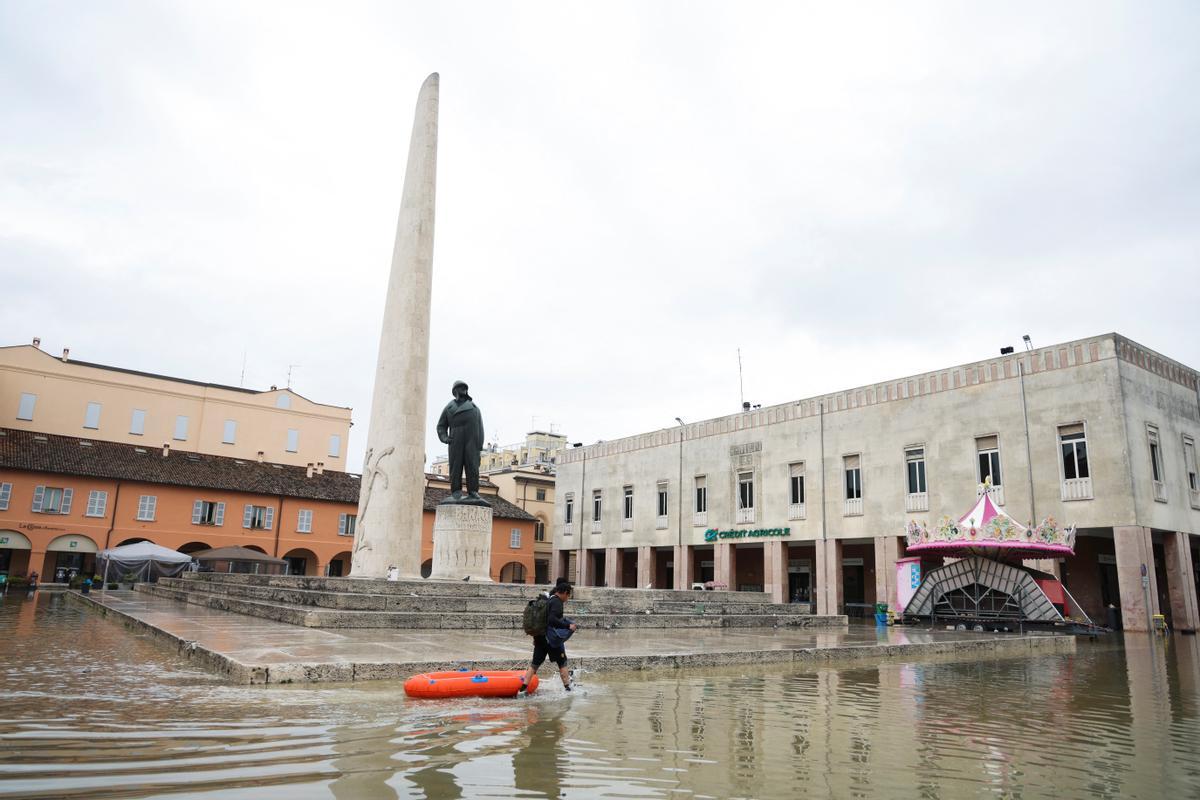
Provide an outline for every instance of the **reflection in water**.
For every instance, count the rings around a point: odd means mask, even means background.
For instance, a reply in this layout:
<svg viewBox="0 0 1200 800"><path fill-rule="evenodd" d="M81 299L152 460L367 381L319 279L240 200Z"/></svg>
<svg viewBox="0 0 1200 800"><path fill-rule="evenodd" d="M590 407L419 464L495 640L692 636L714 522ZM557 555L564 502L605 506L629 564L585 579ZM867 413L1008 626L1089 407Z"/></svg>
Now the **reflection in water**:
<svg viewBox="0 0 1200 800"><path fill-rule="evenodd" d="M1194 636L1159 640L1137 635L1082 642L1075 656L969 662L902 663L807 671L751 667L604 677L586 676L571 696L554 687L522 700L409 701L398 684L309 687L234 687L193 669L153 643L51 595L33 601L9 597L0 612L0 797L147 797L298 798L620 797L957 797L961 796L1188 797L1200 795L1200 644Z"/></svg>

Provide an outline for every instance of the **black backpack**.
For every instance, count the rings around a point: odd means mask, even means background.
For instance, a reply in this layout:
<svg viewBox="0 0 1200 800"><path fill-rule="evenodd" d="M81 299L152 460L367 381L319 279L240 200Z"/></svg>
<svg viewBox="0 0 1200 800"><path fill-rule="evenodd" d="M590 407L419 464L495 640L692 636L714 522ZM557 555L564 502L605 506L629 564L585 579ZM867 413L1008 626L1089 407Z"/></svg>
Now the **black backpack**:
<svg viewBox="0 0 1200 800"><path fill-rule="evenodd" d="M523 614L523 627L526 634L531 636L544 635L548 627L549 599L544 594L540 594L528 602Z"/></svg>

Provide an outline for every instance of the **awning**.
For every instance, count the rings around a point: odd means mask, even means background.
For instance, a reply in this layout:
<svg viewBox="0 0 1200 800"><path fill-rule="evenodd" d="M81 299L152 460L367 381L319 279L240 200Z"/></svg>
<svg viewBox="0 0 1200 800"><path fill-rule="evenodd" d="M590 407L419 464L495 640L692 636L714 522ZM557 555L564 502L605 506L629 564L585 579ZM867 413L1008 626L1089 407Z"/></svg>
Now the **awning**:
<svg viewBox="0 0 1200 800"><path fill-rule="evenodd" d="M19 532L8 530L0 530L0 549L28 550L32 549L29 539Z"/></svg>

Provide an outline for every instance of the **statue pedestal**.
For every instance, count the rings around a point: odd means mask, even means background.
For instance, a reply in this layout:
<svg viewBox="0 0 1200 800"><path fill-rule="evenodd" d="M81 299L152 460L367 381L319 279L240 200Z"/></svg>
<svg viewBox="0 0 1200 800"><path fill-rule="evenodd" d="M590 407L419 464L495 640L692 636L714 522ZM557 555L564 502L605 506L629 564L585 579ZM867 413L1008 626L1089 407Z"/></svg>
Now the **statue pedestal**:
<svg viewBox="0 0 1200 800"><path fill-rule="evenodd" d="M462 580L469 577L471 581L490 582L490 560L492 536L492 508L485 506L445 503L436 507L433 535L433 562L430 580Z"/></svg>

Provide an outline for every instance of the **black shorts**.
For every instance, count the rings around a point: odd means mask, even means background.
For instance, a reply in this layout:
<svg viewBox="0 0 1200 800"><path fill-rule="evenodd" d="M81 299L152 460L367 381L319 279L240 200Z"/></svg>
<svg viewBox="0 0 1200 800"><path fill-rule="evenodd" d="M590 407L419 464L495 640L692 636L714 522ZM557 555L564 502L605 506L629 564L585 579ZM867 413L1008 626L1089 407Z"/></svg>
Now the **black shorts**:
<svg viewBox="0 0 1200 800"><path fill-rule="evenodd" d="M567 658L564 647L560 646L556 648L550 646L547 641L545 635L533 636L534 642L534 647L532 661L532 665L535 669L541 666L548 657L550 661L560 667L566 666Z"/></svg>

